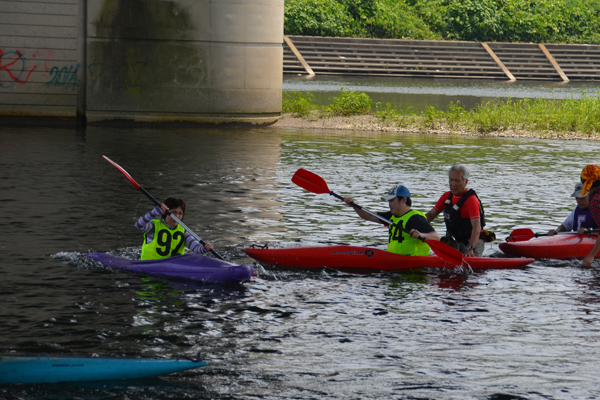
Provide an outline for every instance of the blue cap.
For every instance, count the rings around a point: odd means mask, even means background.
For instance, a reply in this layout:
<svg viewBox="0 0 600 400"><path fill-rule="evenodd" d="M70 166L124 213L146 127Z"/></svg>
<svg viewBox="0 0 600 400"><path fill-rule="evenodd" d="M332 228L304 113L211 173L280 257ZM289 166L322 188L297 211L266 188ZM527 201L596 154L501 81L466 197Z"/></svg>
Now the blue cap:
<svg viewBox="0 0 600 400"><path fill-rule="evenodd" d="M407 187L404 186L399 184L394 186L388 191L386 195L382 196L381 199L385 201L389 201L396 197L410 197L410 193Z"/></svg>

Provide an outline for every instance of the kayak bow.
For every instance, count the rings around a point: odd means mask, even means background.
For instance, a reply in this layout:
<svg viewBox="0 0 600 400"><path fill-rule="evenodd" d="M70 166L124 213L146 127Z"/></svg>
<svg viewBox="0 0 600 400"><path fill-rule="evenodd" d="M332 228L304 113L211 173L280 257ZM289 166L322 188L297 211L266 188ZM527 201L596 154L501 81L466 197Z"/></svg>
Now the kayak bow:
<svg viewBox="0 0 600 400"><path fill-rule="evenodd" d="M148 378L202 367L207 365L207 361L188 359L148 359L114 358L68 357L9 356L0 355L0 384L45 383L81 381L115 380Z"/></svg>
<svg viewBox="0 0 600 400"><path fill-rule="evenodd" d="M546 236L523 241L509 241L499 244L499 249L507 255L540 259L567 259L571 258L582 259L591 251L596 241L596 237L588 235L578 235L575 233L567 233L565 234L559 234L552 236ZM600 258L599 254L596 258Z"/></svg>

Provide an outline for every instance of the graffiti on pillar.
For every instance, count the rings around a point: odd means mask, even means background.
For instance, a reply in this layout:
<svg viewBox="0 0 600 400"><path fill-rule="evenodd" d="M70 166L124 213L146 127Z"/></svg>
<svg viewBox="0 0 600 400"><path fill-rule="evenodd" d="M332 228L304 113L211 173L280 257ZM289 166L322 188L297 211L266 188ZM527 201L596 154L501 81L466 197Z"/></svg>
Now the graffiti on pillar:
<svg viewBox="0 0 600 400"><path fill-rule="evenodd" d="M76 64L77 65L64 66L60 69L55 66L51 69L49 73L51 78L47 85L59 86L67 84L77 84L77 73L79 69L80 65Z"/></svg>
<svg viewBox="0 0 600 400"><path fill-rule="evenodd" d="M0 48L0 87L9 87L18 84L25 85L29 80L33 71L39 66L35 64L28 65L27 61L23 56L21 52L17 50L11 51L4 51Z"/></svg>
<svg viewBox="0 0 600 400"><path fill-rule="evenodd" d="M53 53L46 49L42 49L32 52L30 57L24 56L23 52L17 49L9 50L0 49L0 88L9 88L18 85L25 85L34 81L32 78L34 71L40 75L35 79L36 83L43 83L47 85L54 86L73 84L77 84L77 75L80 65L76 64L61 66L50 66Z"/></svg>

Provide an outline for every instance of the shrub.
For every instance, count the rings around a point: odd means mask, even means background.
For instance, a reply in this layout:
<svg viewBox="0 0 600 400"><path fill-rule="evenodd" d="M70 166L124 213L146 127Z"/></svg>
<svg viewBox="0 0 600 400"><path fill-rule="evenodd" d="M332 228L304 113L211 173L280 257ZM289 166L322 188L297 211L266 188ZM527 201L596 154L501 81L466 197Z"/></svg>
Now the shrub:
<svg viewBox="0 0 600 400"><path fill-rule="evenodd" d="M300 92L293 92L291 93L284 93L285 98L283 99L282 106L282 112L287 113L292 113L294 117L298 117L305 118L310 115L311 111L319 109L319 106L312 103L313 96L311 92L306 92L303 94Z"/></svg>
<svg viewBox="0 0 600 400"><path fill-rule="evenodd" d="M361 115L370 113L372 100L365 92L344 91L344 87L342 86L340 95L332 99L332 104L324 108L325 114L340 116Z"/></svg>
<svg viewBox="0 0 600 400"><path fill-rule="evenodd" d="M452 129L456 129L460 126L462 121L465 119L467 112L461 105L460 100L455 103L451 101L446 112L441 111L440 114L448 128Z"/></svg>
<svg viewBox="0 0 600 400"><path fill-rule="evenodd" d="M432 35L439 39L447 37L448 27L448 16L447 12L449 0L405 0L407 5L412 9L416 16L418 16L430 30Z"/></svg>
<svg viewBox="0 0 600 400"><path fill-rule="evenodd" d="M503 18L502 1L486 0L464 0L460 1L454 1L447 9L449 25L449 29L452 33L453 38L465 40L480 41L493 41L502 37L504 32L502 24Z"/></svg>
<svg viewBox="0 0 600 400"><path fill-rule="evenodd" d="M377 1L372 17L364 21L364 29L369 37L384 38L402 38L425 39L435 39L436 37L430 30L426 23L420 18L415 13L408 5L401 1Z"/></svg>
<svg viewBox="0 0 600 400"><path fill-rule="evenodd" d="M354 19L349 16L345 7L334 0L286 0L284 7L284 33L290 35L334 36L342 37L348 35Z"/></svg>

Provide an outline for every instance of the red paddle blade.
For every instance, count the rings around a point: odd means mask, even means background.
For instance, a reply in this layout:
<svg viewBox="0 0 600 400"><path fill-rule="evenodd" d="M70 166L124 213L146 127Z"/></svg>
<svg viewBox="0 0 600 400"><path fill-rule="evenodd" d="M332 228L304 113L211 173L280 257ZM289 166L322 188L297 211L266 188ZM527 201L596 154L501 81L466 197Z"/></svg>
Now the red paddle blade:
<svg viewBox="0 0 600 400"><path fill-rule="evenodd" d="M527 241L535 237L536 237L536 235L531 229L527 228L519 228L521 229L516 229L512 231L510 235L506 239L507 242L511 242Z"/></svg>
<svg viewBox="0 0 600 400"><path fill-rule="evenodd" d="M138 190L141 186L129 175L129 173L119 165L113 161L109 158L103 155L102 157L118 169Z"/></svg>
<svg viewBox="0 0 600 400"><path fill-rule="evenodd" d="M319 176L307 170L300 168L302 169L298 169L292 178L292 182L301 187L311 192L318 194L329 194L330 192L326 182Z"/></svg>
<svg viewBox="0 0 600 400"><path fill-rule="evenodd" d="M463 256L461 252L439 241L431 240L424 241L428 244L434 253L445 261L455 265L462 265L463 260Z"/></svg>

